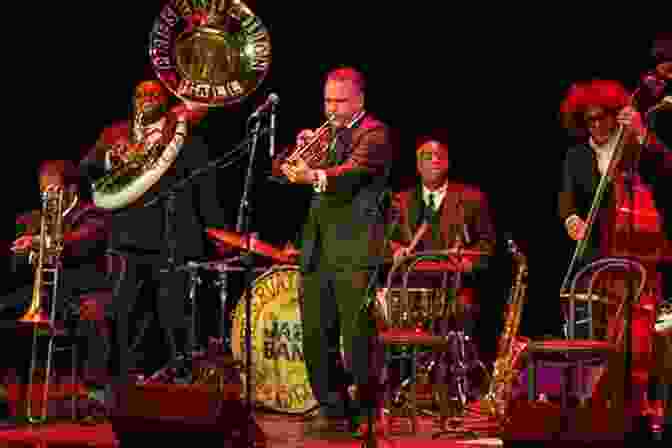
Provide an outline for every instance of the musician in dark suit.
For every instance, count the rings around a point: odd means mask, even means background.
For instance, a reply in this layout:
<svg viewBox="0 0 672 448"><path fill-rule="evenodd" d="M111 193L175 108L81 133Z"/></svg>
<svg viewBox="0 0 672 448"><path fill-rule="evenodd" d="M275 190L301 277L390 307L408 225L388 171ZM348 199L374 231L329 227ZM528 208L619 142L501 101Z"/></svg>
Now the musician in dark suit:
<svg viewBox="0 0 672 448"><path fill-rule="evenodd" d="M398 223L391 238L390 244L395 258L408 255L411 251L409 245L424 221L431 225L419 240L413 252L451 249L459 240L462 246L484 252L485 255L464 257L463 263L465 272L469 272L487 267L488 258L493 254L495 245L495 234L487 199L484 193L477 188L449 179L449 156L448 145L439 138L428 136L419 139L416 151L419 182L412 188L396 194L393 203L398 213Z"/></svg>
<svg viewBox="0 0 672 448"><path fill-rule="evenodd" d="M179 151L177 156L168 169L139 199L114 212L109 243L110 250L123 255L126 260L126 271L116 291L115 299L116 331L113 369L122 383L126 380L130 361L128 350L129 335L128 324L129 313L141 295L143 304L154 301L161 326L167 339L168 357L172 360L188 360L188 332L185 313L185 301L187 296L188 276L184 271L169 273L165 270L169 264L169 248L174 244L175 266L183 265L186 261L203 257L212 249L206 239L205 227L223 227L225 216L216 195L217 188L215 170L198 177L176 190L171 222L167 222L167 203L163 200L154 201L158 195L171 189L194 170L205 166L208 161L208 147L202 137L190 134L191 128L206 114L204 109L192 103L179 104L168 110L168 98L164 87L157 81L143 81L135 90L133 119L105 128L93 150L81 161L81 169L94 181L126 164L133 154L141 154L153 145ZM164 364L165 360L155 360L152 364L143 366L149 373Z"/></svg>
<svg viewBox="0 0 672 448"><path fill-rule="evenodd" d="M584 261L588 262L599 256L608 255L603 251L612 244L604 238L615 233L607 230L614 224L607 212L614 209L615 201L622 202L631 185L636 189L640 186L647 186L655 190L657 176L665 176L672 169L669 151L654 139L647 139L647 131L640 114L632 106L628 105L629 95L619 82L606 80L574 84L562 105L562 114L564 125L578 135L583 136L585 140L568 150L563 167L562 186L559 195L559 214L570 238L574 240L581 239L585 232L587 216L593 201L600 179L605 173L619 137L617 130L619 125L625 126L627 131L623 133L624 149L620 162L614 164L615 173L622 182L609 183L601 202ZM662 230L662 224L652 217L650 231L658 233ZM651 251L652 245L641 249Z"/></svg>
<svg viewBox="0 0 672 448"><path fill-rule="evenodd" d="M631 106L629 94L619 82L611 80L596 80L573 84L561 106L563 124L584 140L568 150L563 168L562 187L559 196L559 214L569 237L576 241L584 239L587 228L586 221L591 205L595 202L597 187L608 168L613 155L617 154L606 190L601 198L585 255L574 271L600 257L611 256L627 256L639 260L647 271L647 281L632 323L633 372L648 373L652 367L650 350L651 332L649 314L655 315L655 307L662 297L662 279L659 273L659 261L666 245L665 228L670 226L665 222L658 203L664 190L663 183L672 172L672 153L647 129L640 113ZM611 273L600 289L615 305L633 293L627 275ZM621 374L622 358L609 363L608 376L612 379L609 389L620 400L623 392ZM632 403L643 411L646 406L644 383L638 379ZM619 325L611 309L607 310L610 325ZM579 308L576 319L583 317ZM606 379L598 384L608 385ZM635 205L631 205L631 194ZM640 375L632 378L645 378Z"/></svg>
<svg viewBox="0 0 672 448"><path fill-rule="evenodd" d="M303 230L300 262L303 296L302 312L304 354L311 384L320 408L317 419L309 425L308 431L328 429L348 414L366 415L365 408L374 406L380 409L380 372L383 355L375 344L375 330L361 309L366 297L372 272L383 256L384 218L381 203L388 181L388 174L394 155L389 128L364 110L364 77L353 68L339 68L328 73L324 89L324 113L335 114L326 161L322 166L310 168L302 159L295 164L284 164L281 168L291 183L311 185L315 191ZM348 378L338 367L339 347L339 333L343 340L346 370L353 378L358 397L363 405L346 409ZM304 130L297 135L297 145L303 145L315 135L313 130Z"/></svg>
<svg viewBox="0 0 672 448"><path fill-rule="evenodd" d="M447 142L438 136L429 135L419 138L416 146L417 170L420 180L412 188L396 193L393 200L393 211L391 215L396 218L397 224L389 241L394 259L424 251L436 251L460 247L483 252L483 255L468 255L461 258L452 258L451 271L438 272L415 272L409 279L409 287L437 289L444 288L448 298L455 297L454 305L447 309L444 318L433 316L433 331L444 335L457 321L468 337L474 337L473 329L479 314L478 285L488 266L489 257L494 255L496 236L486 195L477 188L449 179L449 151ZM448 363L437 360L433 383L438 386L448 384ZM461 286L455 284L457 270L463 274ZM414 240L418 241L415 247L410 247ZM423 223L429 224L423 233Z"/></svg>
<svg viewBox="0 0 672 448"><path fill-rule="evenodd" d="M96 291L111 291L114 283L113 271L108 268L108 260L105 255L107 238L110 226L110 214L98 208L84 195L79 195L80 176L74 164L66 160L47 160L40 165L39 180L41 192L51 184L64 187L63 209L68 212L64 217L64 248L61 259L61 268L57 293L57 313L66 312L69 316L79 316L78 331L86 340L84 382L98 398L107 381L105 353L109 350L109 341L106 337L104 318L88 321L86 311L81 314L80 310L95 307L103 310L109 303L80 303L80 296ZM0 311L3 319L16 319L26 312L32 299L33 273L27 255L32 245L36 252L39 248L40 219L41 209L21 215L17 218L17 227L21 229L21 234L13 243L15 273L22 281L24 272L30 274L31 282L20 284L18 288L7 296L0 299Z"/></svg>

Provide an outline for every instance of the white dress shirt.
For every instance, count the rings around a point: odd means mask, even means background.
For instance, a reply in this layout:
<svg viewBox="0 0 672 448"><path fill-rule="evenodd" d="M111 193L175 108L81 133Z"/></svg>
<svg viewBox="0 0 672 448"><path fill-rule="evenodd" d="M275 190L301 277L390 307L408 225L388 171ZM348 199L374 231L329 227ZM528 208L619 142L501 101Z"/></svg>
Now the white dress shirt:
<svg viewBox="0 0 672 448"><path fill-rule="evenodd" d="M591 137L588 143L595 154L598 166L598 170L601 175L605 174L608 168L615 149L619 139L619 133L615 132L609 139L608 141L600 145L595 143ZM579 218L575 213L566 218L565 225L568 226L575 220ZM639 138L640 145L644 143L645 138L643 136Z"/></svg>
<svg viewBox="0 0 672 448"><path fill-rule="evenodd" d="M446 193L448 185L448 181L442 185L442 186L435 190L431 190L423 184L423 200L426 206L430 206L430 194L434 192L434 198L433 211L437 211L440 207Z"/></svg>

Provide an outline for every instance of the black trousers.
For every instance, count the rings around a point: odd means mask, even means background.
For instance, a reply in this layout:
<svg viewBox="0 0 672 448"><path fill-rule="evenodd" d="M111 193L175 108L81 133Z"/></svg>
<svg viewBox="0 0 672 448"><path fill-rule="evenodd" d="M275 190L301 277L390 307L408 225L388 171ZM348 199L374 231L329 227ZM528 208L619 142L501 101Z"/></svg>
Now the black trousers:
<svg viewBox="0 0 672 448"><path fill-rule="evenodd" d="M382 400L381 376L384 359L384 349L375 336L375 326L362 309L371 272L367 271L339 270L326 266L322 266L315 272L302 273L301 284L301 312L303 324L303 342L304 358L314 396L326 414L336 417L354 413L366 415L365 410L370 406L374 406ZM346 409L347 387L351 384L356 385L361 402L356 409ZM341 337L344 359L341 359Z"/></svg>
<svg viewBox="0 0 672 448"><path fill-rule="evenodd" d="M165 341L169 359L187 350L188 334L185 313L188 283L188 274L184 272L161 272L166 266L166 258L156 255L138 255L131 253L123 253L126 261L125 271L119 280L113 299L113 318L115 322L112 328L112 345L110 371L118 384L127 384L129 368L133 365L130 351L129 328L131 313L138 302L153 302L162 329L165 336Z"/></svg>

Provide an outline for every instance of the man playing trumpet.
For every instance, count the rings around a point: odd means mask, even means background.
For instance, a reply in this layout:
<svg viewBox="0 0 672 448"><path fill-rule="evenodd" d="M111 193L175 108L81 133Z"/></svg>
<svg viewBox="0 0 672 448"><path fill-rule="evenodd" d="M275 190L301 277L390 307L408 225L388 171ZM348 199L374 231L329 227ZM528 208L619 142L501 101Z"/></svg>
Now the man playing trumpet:
<svg viewBox="0 0 672 448"><path fill-rule="evenodd" d="M317 418L308 428L308 432L325 430L355 414L366 416L366 407L382 410L380 375L383 358L375 339L375 327L368 322L368 316L360 310L367 296L370 277L383 255L384 213L380 208L380 202L388 182L388 174L394 154L388 127L364 111L365 88L363 75L351 67L329 71L324 88L324 113L333 116L331 134L326 148L327 156L320 166L311 167L301 158L281 166L281 170L291 183L312 185L314 194L303 230L300 264L302 277L303 300L302 307L304 354L312 388L320 407ZM352 376L361 407L348 406L348 374ZM315 131L303 130L297 135L297 145L302 146L315 137ZM339 368L339 335L343 338L346 372Z"/></svg>

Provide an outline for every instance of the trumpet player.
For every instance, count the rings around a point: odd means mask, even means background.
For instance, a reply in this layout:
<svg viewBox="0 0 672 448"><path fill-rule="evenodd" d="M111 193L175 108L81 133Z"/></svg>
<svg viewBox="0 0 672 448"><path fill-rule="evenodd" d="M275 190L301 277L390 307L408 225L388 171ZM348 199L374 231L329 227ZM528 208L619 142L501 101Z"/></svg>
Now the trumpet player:
<svg viewBox="0 0 672 448"><path fill-rule="evenodd" d="M64 242L57 302L58 308L62 309L69 304L80 310L79 330L86 338L86 357L83 381L96 401L103 401L103 389L107 381L105 365L105 354L108 342L103 310L107 304L91 300L81 301L77 299L87 293L112 289L113 279L108 270L105 257L106 241L109 230L109 214L93 205L91 201L80 195L79 185L80 179L74 164L67 160L50 160L42 163L39 169L40 191L52 186L62 187L64 191L64 210L70 208L64 218ZM15 255L16 271L21 271L30 249L38 250L40 242L40 210L21 215L17 219L17 226L22 228L21 234L14 242L11 248ZM3 319L16 319L27 310L31 300L33 286L32 274L30 283L21 285L6 297L0 299L0 313ZM98 409L91 408L92 413L83 417L94 422L103 415L103 411L102 402Z"/></svg>
<svg viewBox="0 0 672 448"><path fill-rule="evenodd" d="M316 418L305 426L308 433L336 430L357 414L365 417L367 406L381 410L380 377L382 354L375 346L375 331L360 311L364 302L370 275L382 256L384 216L379 207L379 201L388 184L388 174L394 156L389 127L365 111L365 81L363 75L353 67L333 69L327 74L324 86L324 113L332 119L324 142L314 130L302 130L296 137L297 150L317 139L324 156L318 166L310 166L300 157L282 165L281 170L291 183L309 186L315 191L303 228L300 261L303 295L302 313L304 337L304 355L313 392L320 405ZM338 367L339 335L343 338L345 370ZM356 407L347 391L350 381L351 377L356 393L352 395L361 403Z"/></svg>

